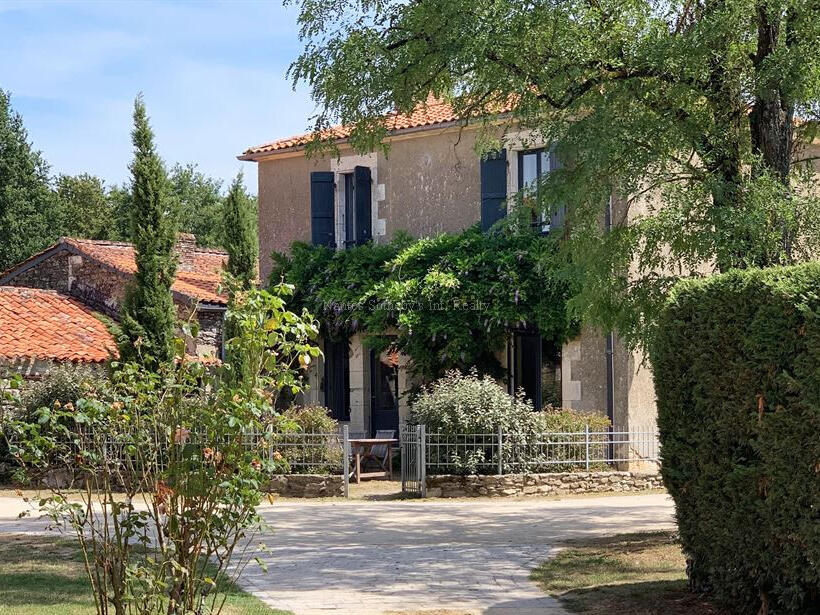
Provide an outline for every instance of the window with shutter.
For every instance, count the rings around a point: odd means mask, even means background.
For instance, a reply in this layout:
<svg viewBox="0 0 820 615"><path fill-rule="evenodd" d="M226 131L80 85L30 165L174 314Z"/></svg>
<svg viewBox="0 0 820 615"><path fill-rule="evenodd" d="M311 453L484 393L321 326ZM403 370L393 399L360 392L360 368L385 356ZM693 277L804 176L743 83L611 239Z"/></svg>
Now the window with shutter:
<svg viewBox="0 0 820 615"><path fill-rule="evenodd" d="M330 172L311 172L311 241L315 245L335 246L334 204L335 200L335 194L334 174Z"/></svg>
<svg viewBox="0 0 820 615"><path fill-rule="evenodd" d="M482 159L480 166L481 192L481 224L482 230L487 230L499 220L506 216L507 166L506 149L490 154L486 159Z"/></svg>

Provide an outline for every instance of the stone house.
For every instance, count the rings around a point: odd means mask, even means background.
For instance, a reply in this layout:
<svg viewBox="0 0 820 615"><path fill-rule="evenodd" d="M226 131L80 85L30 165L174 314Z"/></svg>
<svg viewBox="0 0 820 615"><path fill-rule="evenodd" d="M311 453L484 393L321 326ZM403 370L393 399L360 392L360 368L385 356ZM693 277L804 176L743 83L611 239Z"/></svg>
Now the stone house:
<svg viewBox="0 0 820 615"><path fill-rule="evenodd" d="M129 243L67 238L61 238L57 243L0 274L0 286L9 286L45 289L58 292L101 314L117 319L127 286L136 271L133 245ZM204 358L221 358L223 346L223 322L227 305L227 297L219 292L222 270L228 255L222 251L197 247L194 235L180 233L176 246L178 261L176 277L172 287L173 297L181 320L195 319L200 324L197 338L188 340L187 353Z"/></svg>
<svg viewBox="0 0 820 615"><path fill-rule="evenodd" d="M287 252L294 240L334 246L338 249L364 241L387 242L400 230L418 238L445 232L458 232L479 222L485 229L507 214L517 191L561 164L553 148L531 132L508 130L502 136L503 150L484 160L475 151L480 128L463 124L446 102L430 100L410 114L387 116L389 153L356 154L346 141L349 131L344 125L333 129L339 155L306 157L305 148L312 135L303 134L251 147L237 158L258 163L260 278L266 280L272 268L271 252ZM507 366L509 389L522 388L538 408L543 390L558 388L563 408L605 413L622 429L652 428L656 414L654 389L650 370L642 365L642 356L627 349L614 334L586 329L559 349L533 331L510 331L508 345L497 353L500 363ZM373 433L380 428L396 428L409 410L404 392L410 387L406 357L384 353L377 357L364 345L360 334L353 334L348 343L324 343L324 362L314 368L307 401L327 405L337 419L349 421L352 430ZM563 221L560 212L550 219L532 220L544 233L559 227ZM608 220L619 213L619 203L612 198Z"/></svg>
<svg viewBox="0 0 820 615"><path fill-rule="evenodd" d="M55 291L11 286L0 286L0 366L19 372L27 379L36 380L57 365L67 362L92 366L101 365L110 359L117 357L117 347L114 339L106 326L91 309L76 299Z"/></svg>

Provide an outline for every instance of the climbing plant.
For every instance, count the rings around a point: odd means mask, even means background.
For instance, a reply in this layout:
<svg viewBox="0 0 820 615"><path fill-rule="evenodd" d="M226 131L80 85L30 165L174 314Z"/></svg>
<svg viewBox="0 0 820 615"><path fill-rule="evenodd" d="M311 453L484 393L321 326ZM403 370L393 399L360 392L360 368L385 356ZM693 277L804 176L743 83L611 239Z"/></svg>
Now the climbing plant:
<svg viewBox="0 0 820 615"><path fill-rule="evenodd" d="M296 299L322 322L325 334L334 337L360 331L369 345L377 350L392 345L411 358L410 369L425 380L436 378L449 369L466 369L475 365L481 372L499 375L502 369L494 353L502 348L508 331L518 328L537 328L542 335L560 343L571 334L575 326L566 309L569 284L548 265L557 248L555 239L530 231L503 225L488 234L474 226L458 234L444 234L416 241L403 234L386 244L368 244L336 252L326 247L295 243L289 255L275 253L271 282L285 281L296 286Z"/></svg>

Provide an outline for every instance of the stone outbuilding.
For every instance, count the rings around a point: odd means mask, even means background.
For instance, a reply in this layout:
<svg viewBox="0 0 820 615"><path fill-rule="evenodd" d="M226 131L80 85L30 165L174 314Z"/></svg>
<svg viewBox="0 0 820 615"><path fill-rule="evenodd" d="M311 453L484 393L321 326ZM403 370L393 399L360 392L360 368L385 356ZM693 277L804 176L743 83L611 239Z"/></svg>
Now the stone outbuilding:
<svg viewBox="0 0 820 615"><path fill-rule="evenodd" d="M131 243L68 238L61 238L57 243L0 274L0 286L12 286L55 291L86 307L116 320L128 285L133 279L136 268L134 247ZM177 273L171 290L181 320L193 318L200 324L197 338L188 340L187 353L204 358L221 358L223 349L223 322L227 305L227 297L219 292L223 267L227 259L227 252L197 246L194 235L180 234L175 248L178 259Z"/></svg>

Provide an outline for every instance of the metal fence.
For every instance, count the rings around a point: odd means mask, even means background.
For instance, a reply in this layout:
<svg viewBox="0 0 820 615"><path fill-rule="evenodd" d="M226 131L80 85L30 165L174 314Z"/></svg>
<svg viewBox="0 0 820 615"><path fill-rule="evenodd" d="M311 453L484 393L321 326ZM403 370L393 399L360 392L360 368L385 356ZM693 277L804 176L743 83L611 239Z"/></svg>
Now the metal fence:
<svg viewBox="0 0 820 615"><path fill-rule="evenodd" d="M425 442L426 472L430 474L501 474L573 471L612 470L642 463L647 470L659 467L659 444L657 430L653 428L628 429L615 427L602 431L594 431L586 427L583 431L534 433L506 432L499 428L493 433L427 433Z"/></svg>
<svg viewBox="0 0 820 615"><path fill-rule="evenodd" d="M344 438L342 432L314 433L297 432L279 433L269 430L264 432L249 432L243 435L243 442L248 448L257 450L282 468L283 472L299 474L339 474L343 473L344 457Z"/></svg>

